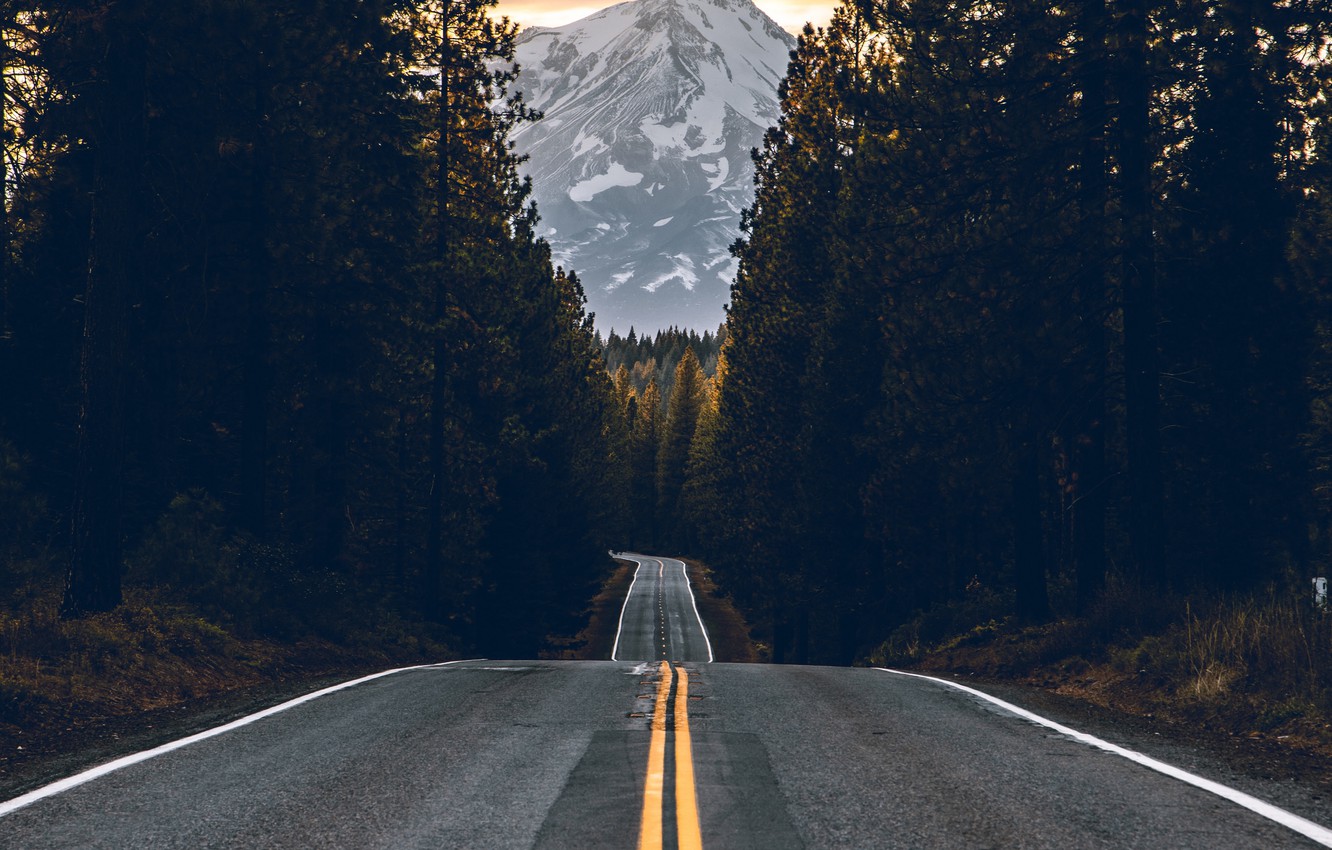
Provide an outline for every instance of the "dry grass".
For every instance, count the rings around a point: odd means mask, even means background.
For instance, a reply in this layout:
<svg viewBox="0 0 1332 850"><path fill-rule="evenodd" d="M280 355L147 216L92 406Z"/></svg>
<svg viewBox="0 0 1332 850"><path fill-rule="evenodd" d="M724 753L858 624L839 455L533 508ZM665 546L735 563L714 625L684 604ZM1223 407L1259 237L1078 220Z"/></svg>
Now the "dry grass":
<svg viewBox="0 0 1332 850"><path fill-rule="evenodd" d="M1225 697L1230 693L1232 684L1242 676L1240 672L1220 664L1209 664L1206 668L1198 672L1183 688L1183 693L1203 702L1213 702Z"/></svg>
<svg viewBox="0 0 1332 850"><path fill-rule="evenodd" d="M1066 620L1027 629L992 623L930 644L915 646L909 658L902 643L893 661L929 669L1016 679L1120 710L1183 720L1193 725L1240 735L1271 737L1332 753L1332 616L1315 610L1303 599L1276 595L1208 601L1154 600L1159 609L1146 614L1127 593L1084 619Z"/></svg>
<svg viewBox="0 0 1332 850"><path fill-rule="evenodd" d="M258 639L241 639L185 605L164 603L130 587L124 605L114 611L67 622L57 616L58 593L41 596L25 611L0 614L0 756L15 749L13 741L39 738L271 682L303 678L378 665L410 655L399 647L382 648L366 644L348 647L313 639L287 643Z"/></svg>

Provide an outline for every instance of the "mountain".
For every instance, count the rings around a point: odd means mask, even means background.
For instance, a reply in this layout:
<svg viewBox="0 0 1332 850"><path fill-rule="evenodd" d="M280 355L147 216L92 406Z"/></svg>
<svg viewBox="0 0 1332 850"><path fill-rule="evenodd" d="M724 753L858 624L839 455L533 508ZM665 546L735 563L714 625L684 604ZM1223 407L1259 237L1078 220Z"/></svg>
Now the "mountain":
<svg viewBox="0 0 1332 850"><path fill-rule="evenodd" d="M753 165L749 154L779 117L777 90L795 40L748 0L629 0L562 27L524 29L515 50L521 73L514 86L545 118L521 127L512 137L519 152L530 156L523 172L532 177L542 221L539 232L551 243L557 262L580 274L599 328L652 330L672 326L708 329L720 324L736 266L727 249L739 234L740 212L753 200Z"/></svg>

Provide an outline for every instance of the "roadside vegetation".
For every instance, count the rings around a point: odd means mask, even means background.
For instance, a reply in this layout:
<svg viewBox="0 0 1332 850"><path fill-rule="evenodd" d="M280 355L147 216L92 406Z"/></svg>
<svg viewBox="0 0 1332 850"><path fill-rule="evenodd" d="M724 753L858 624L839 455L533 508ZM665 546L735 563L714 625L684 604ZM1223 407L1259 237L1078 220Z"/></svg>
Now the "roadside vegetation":
<svg viewBox="0 0 1332 850"><path fill-rule="evenodd" d="M196 495L178 497L126 558L128 569L122 588L122 602L114 610L75 617L61 616L63 550L38 499L29 502L26 517L48 542L34 546L32 536L8 537L0 546L13 580L0 607L0 782L8 782L18 767L74 749L97 745L142 726L154 713L177 707L203 708L226 695L255 689L277 695L327 676L347 676L363 670L456 657L454 632L415 616L404 617L389 601L344 585L332 571L316 578L290 561L233 532L220 505Z"/></svg>
<svg viewBox="0 0 1332 850"><path fill-rule="evenodd" d="M1158 718L1230 735L1276 740L1332 756L1332 616L1300 600L1271 595L1202 600L1174 595L1162 597L1146 608L1131 595L1111 592L1086 617L1057 619L1040 625L1021 625L1000 616L977 622L976 609L922 615L900 627L865 658L863 663L1021 682L1132 714Z"/></svg>

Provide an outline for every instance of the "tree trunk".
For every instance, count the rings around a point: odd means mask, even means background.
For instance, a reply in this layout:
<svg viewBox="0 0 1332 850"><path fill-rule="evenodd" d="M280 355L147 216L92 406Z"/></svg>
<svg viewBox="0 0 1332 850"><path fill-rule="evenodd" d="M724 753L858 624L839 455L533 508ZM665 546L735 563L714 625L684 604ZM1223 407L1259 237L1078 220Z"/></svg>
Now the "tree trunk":
<svg viewBox="0 0 1332 850"><path fill-rule="evenodd" d="M1049 618L1049 604L1044 553L1042 544L1043 534L1039 480L1039 456L1036 440L1028 438L1019 448L1014 480L1013 502L1015 608L1019 618L1028 622L1041 622Z"/></svg>
<svg viewBox="0 0 1332 850"><path fill-rule="evenodd" d="M443 539L443 498L445 485L444 462L444 409L447 403L447 387L445 371L447 367L447 350L443 339L436 339L433 350L434 372L431 384L429 443L429 469L430 487L428 511L428 533L425 572L423 578L424 612L428 618L435 619L442 617Z"/></svg>
<svg viewBox="0 0 1332 850"><path fill-rule="evenodd" d="M395 487L395 530L394 563L395 592L409 592L406 582L407 574L407 542L408 432L405 404L399 406L396 440L397 446L397 465L394 471Z"/></svg>
<svg viewBox="0 0 1332 850"><path fill-rule="evenodd" d="M439 137L436 166L437 231L436 257L438 261L434 285L433 372L430 391L429 454L430 487L427 548L423 588L424 612L429 619L442 619L443 567L443 500L445 485L444 452L444 416L447 403L448 351L444 328L447 312L447 295L444 282L449 271L448 266L451 250L451 205L450 188L451 154L450 72L451 56L446 5L441 25L440 92L437 119Z"/></svg>
<svg viewBox="0 0 1332 850"><path fill-rule="evenodd" d="M129 327L131 305L135 304L142 274L143 222L147 212L143 201L143 154L146 145L145 64L144 47L134 35L129 20L111 21L111 34L102 65L103 77L88 95L94 115L95 176L80 374L80 410L69 564L60 615L71 618L115 608L121 601L121 522L126 430L126 376L132 367ZM118 13L131 18L136 14L132 5Z"/></svg>
<svg viewBox="0 0 1332 850"><path fill-rule="evenodd" d="M8 210L8 178L9 148L2 141L8 137L8 127L10 120L8 106L8 78L7 73L9 62L8 46L0 44L0 49L5 51L3 59L0 63L0 398L11 399L17 397L12 379L14 365L12 359L13 334L11 324L11 278L10 255L11 231ZM6 414L0 410L0 430L7 430Z"/></svg>
<svg viewBox="0 0 1332 850"><path fill-rule="evenodd" d="M258 538L264 534L267 514L266 476L268 447L269 339L268 297L271 280L271 259L268 248L270 220L268 203L269 157L267 130L267 83L261 70L254 84L254 117L255 139L251 165L250 197L249 272L246 312L245 348L242 371L243 388L240 467L241 499L240 521L243 527Z"/></svg>
<svg viewBox="0 0 1332 850"><path fill-rule="evenodd" d="M7 45L0 45L0 50L4 50L3 59L0 63L0 344L12 338L10 319L10 247L11 235L8 211L8 174L9 152L8 147L3 141L8 138L9 111L8 106L8 79L9 53ZM8 365L0 359L0 372ZM0 383L0 393L8 388Z"/></svg>
<svg viewBox="0 0 1332 850"><path fill-rule="evenodd" d="M1126 425L1130 536L1137 578L1144 586L1159 589L1169 583L1164 556L1161 464L1159 366L1150 133L1150 86L1147 45L1148 23L1145 0L1126 0L1120 23L1118 86L1120 104L1119 137L1123 229L1122 288L1124 339Z"/></svg>
<svg viewBox="0 0 1332 850"><path fill-rule="evenodd" d="M1077 478L1073 507L1073 548L1076 578L1076 604L1078 613L1086 613L1104 587L1106 567L1105 545L1106 475L1105 444L1107 343L1106 338L1105 210L1106 200L1106 107L1105 74L1106 0L1084 0L1082 7L1082 106L1083 144L1080 167L1081 238L1084 254L1080 299L1086 336L1087 387L1089 394L1077 428L1077 439L1071 448Z"/></svg>
<svg viewBox="0 0 1332 850"><path fill-rule="evenodd" d="M350 475L348 464L349 420L348 388L349 356L341 341L343 336L326 317L320 317L315 323L314 338L318 416L313 424L317 458L322 462L315 475L320 484L313 497L317 509L310 528L315 536L312 549L314 569L331 571L341 556L348 523L347 485ZM320 309L328 310L330 305L321 305Z"/></svg>

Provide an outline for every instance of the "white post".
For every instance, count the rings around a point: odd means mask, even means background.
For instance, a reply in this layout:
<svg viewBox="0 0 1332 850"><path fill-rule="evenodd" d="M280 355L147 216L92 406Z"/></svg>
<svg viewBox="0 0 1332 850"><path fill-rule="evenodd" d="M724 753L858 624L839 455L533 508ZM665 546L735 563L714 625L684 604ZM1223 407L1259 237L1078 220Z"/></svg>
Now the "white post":
<svg viewBox="0 0 1332 850"><path fill-rule="evenodd" d="M1314 605L1318 610L1325 611L1328 609L1328 579L1325 577L1318 577L1313 579L1314 595Z"/></svg>

